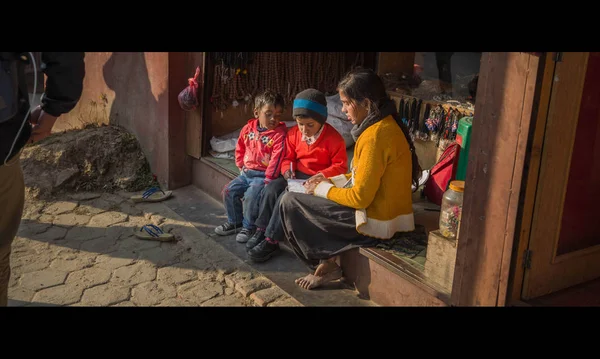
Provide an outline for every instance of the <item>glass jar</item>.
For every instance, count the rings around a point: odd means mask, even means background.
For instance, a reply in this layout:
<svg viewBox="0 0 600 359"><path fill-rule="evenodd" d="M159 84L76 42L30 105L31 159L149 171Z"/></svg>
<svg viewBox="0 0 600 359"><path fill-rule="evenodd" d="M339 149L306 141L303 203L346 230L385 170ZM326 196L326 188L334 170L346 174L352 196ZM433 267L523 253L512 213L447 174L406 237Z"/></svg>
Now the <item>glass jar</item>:
<svg viewBox="0 0 600 359"><path fill-rule="evenodd" d="M439 223L439 232L445 237L451 239L455 239L457 238L462 210L464 187L464 181L451 181L449 188L444 194L442 199Z"/></svg>

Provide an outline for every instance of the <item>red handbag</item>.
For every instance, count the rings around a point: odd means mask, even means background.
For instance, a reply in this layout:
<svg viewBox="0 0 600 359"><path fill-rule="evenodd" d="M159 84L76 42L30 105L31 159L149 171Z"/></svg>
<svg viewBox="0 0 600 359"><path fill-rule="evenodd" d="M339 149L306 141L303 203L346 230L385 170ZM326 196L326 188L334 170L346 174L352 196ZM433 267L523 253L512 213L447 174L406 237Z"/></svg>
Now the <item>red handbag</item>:
<svg viewBox="0 0 600 359"><path fill-rule="evenodd" d="M447 147L436 164L430 169L430 176L424 189L424 193L430 202L441 205L443 193L448 189L448 184L452 178L453 174L453 169L455 165L455 160L457 156L458 143L453 143Z"/></svg>

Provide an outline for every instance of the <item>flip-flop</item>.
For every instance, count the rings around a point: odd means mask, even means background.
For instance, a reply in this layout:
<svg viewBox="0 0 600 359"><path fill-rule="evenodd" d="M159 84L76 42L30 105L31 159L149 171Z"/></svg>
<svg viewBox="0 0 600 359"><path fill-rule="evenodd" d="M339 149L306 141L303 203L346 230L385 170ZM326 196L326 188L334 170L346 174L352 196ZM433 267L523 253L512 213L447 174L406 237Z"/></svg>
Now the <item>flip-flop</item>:
<svg viewBox="0 0 600 359"><path fill-rule="evenodd" d="M176 239L172 234L168 233L164 233L160 228L152 224L148 224L141 227L135 227L134 230L135 236L140 239L149 240L168 241L172 241Z"/></svg>
<svg viewBox="0 0 600 359"><path fill-rule="evenodd" d="M172 191L164 191L158 187L152 187L146 191L141 195L135 195L130 198L133 202L159 202L167 199L172 195Z"/></svg>

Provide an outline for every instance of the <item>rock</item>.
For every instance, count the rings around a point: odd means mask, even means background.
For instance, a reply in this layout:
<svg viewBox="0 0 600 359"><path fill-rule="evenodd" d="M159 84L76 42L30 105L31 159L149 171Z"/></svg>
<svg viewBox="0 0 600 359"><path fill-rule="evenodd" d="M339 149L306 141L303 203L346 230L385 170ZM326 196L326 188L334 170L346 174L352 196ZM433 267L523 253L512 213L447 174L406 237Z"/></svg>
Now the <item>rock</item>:
<svg viewBox="0 0 600 359"><path fill-rule="evenodd" d="M28 198L43 198L62 191L88 191L109 192L115 190L123 190L131 192L143 190L151 186L153 181L147 161L135 136L120 127L108 126L103 126L77 130L73 130L57 135L52 136L33 145L24 148L21 157L26 186L26 194Z"/></svg>
<svg viewBox="0 0 600 359"><path fill-rule="evenodd" d="M59 187L79 173L79 170L76 168L68 168L59 172L56 176L55 180L54 187Z"/></svg>

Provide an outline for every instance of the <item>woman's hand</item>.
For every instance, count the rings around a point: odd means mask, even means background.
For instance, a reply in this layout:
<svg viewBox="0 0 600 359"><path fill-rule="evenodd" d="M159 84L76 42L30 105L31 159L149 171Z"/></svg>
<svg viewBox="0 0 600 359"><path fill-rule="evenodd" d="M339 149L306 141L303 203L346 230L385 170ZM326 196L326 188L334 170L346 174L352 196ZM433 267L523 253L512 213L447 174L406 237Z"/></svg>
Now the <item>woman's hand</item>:
<svg viewBox="0 0 600 359"><path fill-rule="evenodd" d="M323 174L319 173L317 173L317 174L309 178L306 182L312 184L318 185L321 182L326 181L330 183L331 183Z"/></svg>
<svg viewBox="0 0 600 359"><path fill-rule="evenodd" d="M303 183L304 188L305 187L307 195L308 194L314 194L314 191L318 184L319 183L310 183L307 181Z"/></svg>
<svg viewBox="0 0 600 359"><path fill-rule="evenodd" d="M333 183L323 175L319 173L310 178L306 180L306 182L302 185L305 187L307 195L308 194L314 194L314 191L317 186L322 182Z"/></svg>

